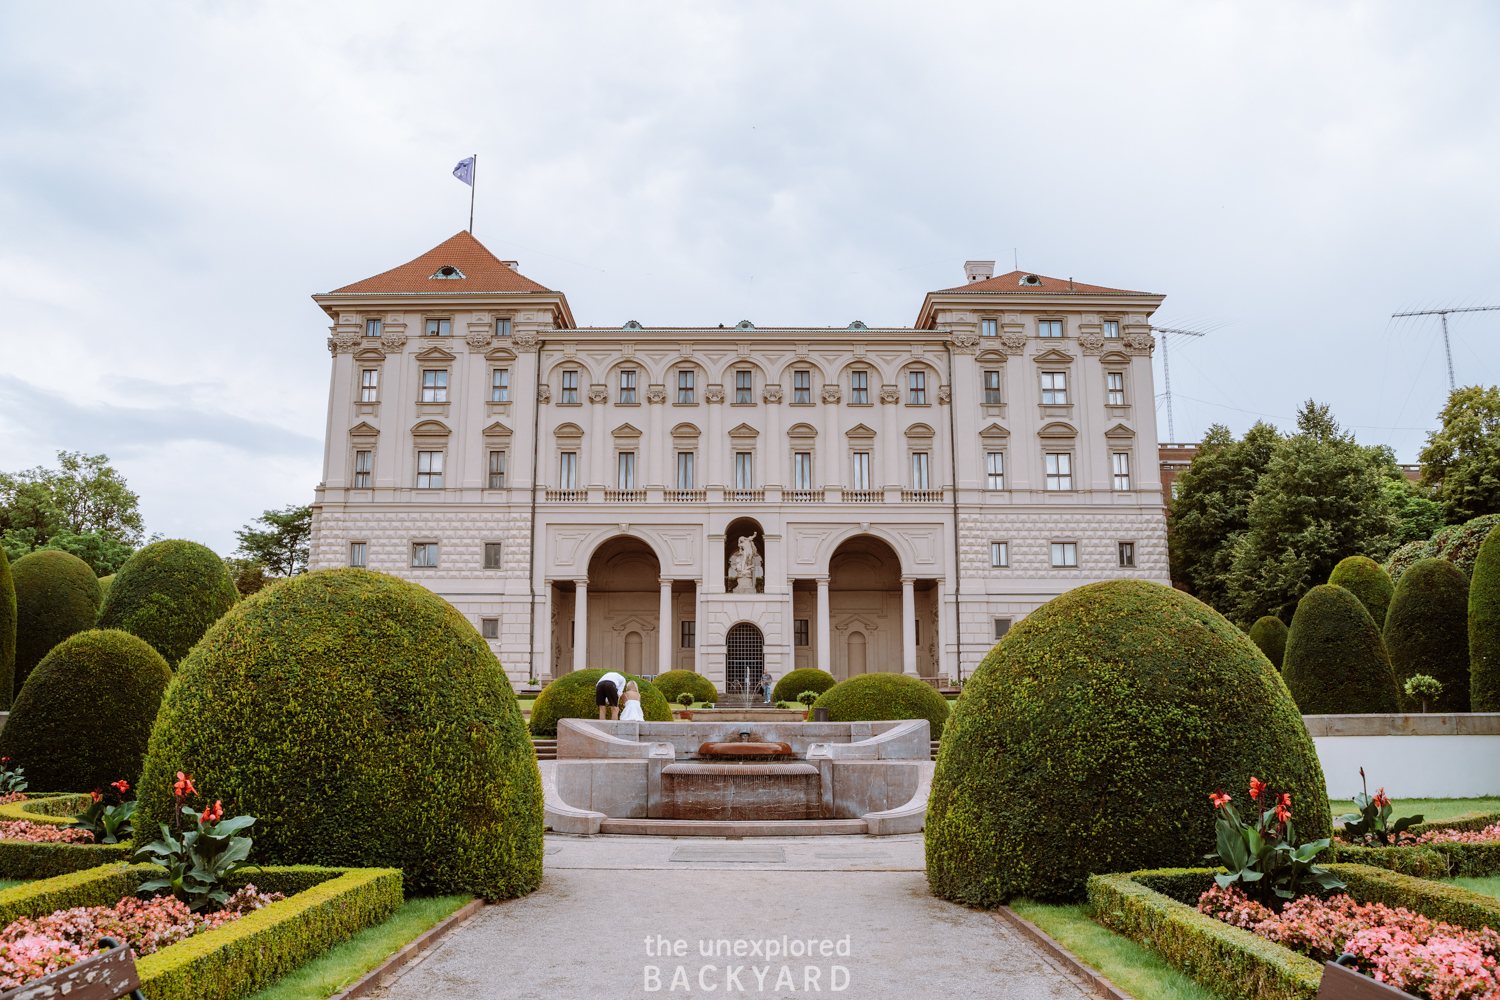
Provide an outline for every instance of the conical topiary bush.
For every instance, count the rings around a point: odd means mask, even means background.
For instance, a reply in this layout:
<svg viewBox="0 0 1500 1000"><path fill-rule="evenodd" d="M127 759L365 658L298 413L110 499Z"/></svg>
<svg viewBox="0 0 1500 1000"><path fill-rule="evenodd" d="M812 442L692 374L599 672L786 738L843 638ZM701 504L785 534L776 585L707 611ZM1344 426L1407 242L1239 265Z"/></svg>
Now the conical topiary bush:
<svg viewBox="0 0 1500 1000"><path fill-rule="evenodd" d="M1373 619L1358 598L1344 587L1330 584L1313 587L1299 601L1289 632L1281 674L1302 715L1394 713L1399 710L1398 692L1390 661Z"/></svg>
<svg viewBox="0 0 1500 1000"><path fill-rule="evenodd" d="M1276 617L1268 615L1256 620L1249 633L1249 637L1279 671L1282 667L1288 631L1286 624Z"/></svg>
<svg viewBox="0 0 1500 1000"><path fill-rule="evenodd" d="M1380 564L1365 556L1351 556L1342 560L1336 565L1327 582L1332 585L1342 586L1358 598L1372 618L1378 630L1383 628L1394 588L1390 577Z"/></svg>
<svg viewBox="0 0 1500 1000"><path fill-rule="evenodd" d="M12 685L6 700L23 686L27 676L55 645L72 634L92 628L100 606L101 590L93 570L81 558L61 550L36 550L17 560L11 569L17 604L15 665Z"/></svg>
<svg viewBox="0 0 1500 1000"><path fill-rule="evenodd" d="M0 547L0 710L8 709L11 703L16 647L17 604L10 563L4 549Z"/></svg>
<svg viewBox="0 0 1500 1000"><path fill-rule="evenodd" d="M1468 633L1470 660L1470 709L1474 712L1500 712L1500 526L1492 529L1481 545L1475 563L1469 592L1468 615Z"/></svg>
<svg viewBox="0 0 1500 1000"><path fill-rule="evenodd" d="M222 560L204 545L182 540L168 540L153 543L134 553L118 571L98 613L98 628L117 628L140 637L155 648L173 668L212 625L240 599L231 575Z"/></svg>
<svg viewBox="0 0 1500 1000"><path fill-rule="evenodd" d="M1468 712L1470 703L1470 672L1467 622L1470 584L1462 571L1445 559L1429 558L1414 563L1404 571L1396 587L1387 617L1383 638L1391 662L1403 711L1421 711L1421 699L1405 695L1404 683L1415 674L1434 676L1444 687L1434 707L1441 712Z"/></svg>

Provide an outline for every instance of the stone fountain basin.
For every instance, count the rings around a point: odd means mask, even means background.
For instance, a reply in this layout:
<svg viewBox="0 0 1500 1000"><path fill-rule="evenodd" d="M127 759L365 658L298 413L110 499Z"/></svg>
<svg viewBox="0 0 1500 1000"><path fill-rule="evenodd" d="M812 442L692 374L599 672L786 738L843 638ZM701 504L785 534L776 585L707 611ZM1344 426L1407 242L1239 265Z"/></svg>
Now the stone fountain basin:
<svg viewBox="0 0 1500 1000"><path fill-rule="evenodd" d="M697 758L704 760L722 759L741 760L771 761L781 759L795 759L796 753L787 742L744 742L706 742L700 745L697 751Z"/></svg>
<svg viewBox="0 0 1500 1000"><path fill-rule="evenodd" d="M660 813L663 818L689 820L754 821L817 819L821 814L820 772L818 766L793 760L772 762L691 760L666 764L660 771Z"/></svg>

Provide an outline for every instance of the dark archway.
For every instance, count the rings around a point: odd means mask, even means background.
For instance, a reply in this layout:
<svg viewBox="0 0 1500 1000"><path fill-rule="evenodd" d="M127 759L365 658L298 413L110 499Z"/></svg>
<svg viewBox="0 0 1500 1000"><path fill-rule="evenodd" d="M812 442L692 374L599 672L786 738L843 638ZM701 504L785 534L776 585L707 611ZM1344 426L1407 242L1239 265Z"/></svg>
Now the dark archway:
<svg viewBox="0 0 1500 1000"><path fill-rule="evenodd" d="M902 672L902 604L900 559L890 545L874 535L864 534L849 538L839 545L830 560L829 585L832 672L840 681L864 672Z"/></svg>
<svg viewBox="0 0 1500 1000"><path fill-rule="evenodd" d="M726 668L725 679L726 693L745 695L754 692L765 669L764 644L763 634L755 625L742 622L731 627L726 636Z"/></svg>

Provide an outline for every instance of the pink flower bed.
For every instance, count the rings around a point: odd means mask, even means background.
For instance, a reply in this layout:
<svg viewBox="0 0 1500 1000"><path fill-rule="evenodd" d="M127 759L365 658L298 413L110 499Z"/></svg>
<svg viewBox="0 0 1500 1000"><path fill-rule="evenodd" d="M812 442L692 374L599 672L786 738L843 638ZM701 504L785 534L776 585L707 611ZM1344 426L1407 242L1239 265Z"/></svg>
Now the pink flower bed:
<svg viewBox="0 0 1500 1000"><path fill-rule="evenodd" d="M64 827L52 824L38 823L23 821L0 821L0 840L14 840L43 843L81 843L90 844L94 842L94 835L86 830Z"/></svg>
<svg viewBox="0 0 1500 1000"><path fill-rule="evenodd" d="M22 792L12 792L0 796L0 805L10 804L16 802L25 801L28 797Z"/></svg>
<svg viewBox="0 0 1500 1000"><path fill-rule="evenodd" d="M1348 952L1358 956L1353 968L1401 990L1429 1000L1500 1000L1500 981L1496 967L1500 952L1500 934L1486 927L1476 932L1430 919L1405 908L1374 904L1361 905L1343 893L1324 901L1307 895L1287 903L1279 914L1248 898L1236 887L1221 889L1215 886L1199 897L1199 911L1283 945L1322 963Z"/></svg>
<svg viewBox="0 0 1500 1000"><path fill-rule="evenodd" d="M1415 843L1420 844L1443 843L1480 843L1500 841L1500 823L1495 823L1479 831L1462 831L1447 829L1431 830L1417 837Z"/></svg>
<svg viewBox="0 0 1500 1000"><path fill-rule="evenodd" d="M128 896L112 907L81 907L57 911L39 918L20 918L0 931L0 989L11 989L77 962L97 952L98 939L107 935L129 945L137 956L149 954L194 935L220 927L285 896L278 893L264 894L249 884L234 894L222 910L208 914L190 912L186 904L169 896L146 900Z"/></svg>

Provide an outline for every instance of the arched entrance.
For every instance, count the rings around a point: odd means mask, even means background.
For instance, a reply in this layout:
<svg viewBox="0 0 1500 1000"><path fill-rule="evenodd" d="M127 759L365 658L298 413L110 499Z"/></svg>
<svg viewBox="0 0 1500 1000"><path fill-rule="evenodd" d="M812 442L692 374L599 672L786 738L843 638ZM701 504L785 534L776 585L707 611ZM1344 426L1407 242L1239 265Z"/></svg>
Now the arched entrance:
<svg viewBox="0 0 1500 1000"><path fill-rule="evenodd" d="M874 535L856 535L841 543L830 560L829 606L833 676L842 680L866 672L902 672L902 604L900 559L890 545Z"/></svg>
<svg viewBox="0 0 1500 1000"><path fill-rule="evenodd" d="M661 608L660 564L652 548L640 538L619 535L598 546L589 562L585 592L580 600L577 582L559 583L553 595L553 641L555 673L572 670L578 646L583 645L584 661L591 667L655 674L660 642L670 641L671 622L660 628Z"/></svg>
<svg viewBox="0 0 1500 1000"><path fill-rule="evenodd" d="M765 592L765 583L763 570L765 554L764 529L757 520L742 517L730 522L725 531L725 589L726 593L741 592ZM754 550L750 576L751 586L750 590L742 590L734 572L736 554L739 550L741 539L751 536Z"/></svg>
<svg viewBox="0 0 1500 1000"><path fill-rule="evenodd" d="M755 625L742 622L731 627L726 636L726 693L747 694L754 692L765 669L764 644L763 634Z"/></svg>

